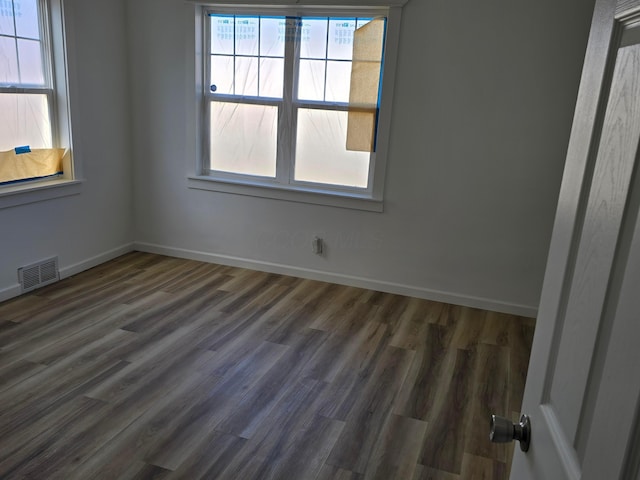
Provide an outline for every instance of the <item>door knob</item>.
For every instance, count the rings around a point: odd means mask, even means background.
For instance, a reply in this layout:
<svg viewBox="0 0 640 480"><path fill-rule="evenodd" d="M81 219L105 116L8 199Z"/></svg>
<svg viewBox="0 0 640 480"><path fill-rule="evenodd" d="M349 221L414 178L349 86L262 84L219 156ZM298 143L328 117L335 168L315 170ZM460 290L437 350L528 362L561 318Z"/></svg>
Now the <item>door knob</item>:
<svg viewBox="0 0 640 480"><path fill-rule="evenodd" d="M492 442L497 443L508 443L514 440L519 441L521 450L526 453L529 449L531 436L531 429L530 420L527 415L522 415L518 424L514 423L507 419L496 415L491 415L490 422L490 433L489 437Z"/></svg>

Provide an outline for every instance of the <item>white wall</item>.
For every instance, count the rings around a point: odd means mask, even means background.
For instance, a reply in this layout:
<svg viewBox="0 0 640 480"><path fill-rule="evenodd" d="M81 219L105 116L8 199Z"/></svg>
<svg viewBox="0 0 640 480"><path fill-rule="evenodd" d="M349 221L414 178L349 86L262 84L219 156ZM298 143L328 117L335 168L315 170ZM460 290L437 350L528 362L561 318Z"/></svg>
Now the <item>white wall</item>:
<svg viewBox="0 0 640 480"><path fill-rule="evenodd" d="M0 244L2 248L0 259L0 299L17 294L17 270L20 266L58 254L63 275L70 274L93 265L129 249L132 241L132 199L129 106L124 0L65 0L72 24L71 50L76 68L74 82L78 88L72 93L75 104L73 119L74 141L77 147L76 159L82 162L84 182L80 194L48 201L8 208L0 209Z"/></svg>
<svg viewBox="0 0 640 480"><path fill-rule="evenodd" d="M538 300L593 4L593 0L489 0L483 1L411 0L404 10L384 213L374 213L187 189L186 178L193 164L192 116L184 93L190 89L189 50L184 48L194 9L181 0L129 0L128 5L133 102L135 169L135 236L137 248L340 281L513 312L534 313ZM328 255L322 259L311 253L310 240L316 233L326 238Z"/></svg>
<svg viewBox="0 0 640 480"><path fill-rule="evenodd" d="M404 11L384 213L380 214L187 189L186 177L194 163L192 119L185 93L192 85L186 46L192 8L180 0L66 0L74 25L72 41L76 71L74 134L85 180L81 194L49 201L1 209L0 299L17 293L17 267L56 254L67 275L129 249L134 239L139 248L296 274L516 312L532 312L537 304L593 1L554 1L490 0L484 1L411 0ZM311 254L310 241L313 235L323 235L329 248L324 259ZM134 170L134 197L129 174Z"/></svg>

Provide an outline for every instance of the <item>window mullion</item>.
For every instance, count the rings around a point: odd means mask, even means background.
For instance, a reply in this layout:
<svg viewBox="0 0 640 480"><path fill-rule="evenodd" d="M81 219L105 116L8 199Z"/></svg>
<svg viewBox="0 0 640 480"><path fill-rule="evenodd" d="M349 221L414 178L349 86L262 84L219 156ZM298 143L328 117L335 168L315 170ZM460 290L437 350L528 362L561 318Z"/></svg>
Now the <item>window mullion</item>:
<svg viewBox="0 0 640 480"><path fill-rule="evenodd" d="M327 102L326 101L327 97L327 84L328 66L328 62L329 54L328 56L330 29L330 20L331 19L327 18L327 30L325 43L324 74L323 97L323 101Z"/></svg>
<svg viewBox="0 0 640 480"><path fill-rule="evenodd" d="M13 38L14 42L18 73L18 80L17 84L22 84L22 79L19 50L18 45L18 35L16 22L15 17L16 19L15 10L15 5L12 0L11 5L13 17L13 24L14 34Z"/></svg>
<svg viewBox="0 0 640 480"><path fill-rule="evenodd" d="M60 145L62 140L60 130L58 114L58 107L56 95L54 95L55 86L52 60L52 41L51 32L49 28L50 22L50 17L49 4L44 0L38 1L39 14L40 48L44 77L47 88L49 114L52 139L52 146L56 146Z"/></svg>
<svg viewBox="0 0 640 480"><path fill-rule="evenodd" d="M291 184L294 172L294 164L297 121L297 109L294 101L297 96L298 70L300 46L300 20L295 17L287 17L284 36L285 42L285 48L283 101L279 110L278 129L278 147L276 177L279 183Z"/></svg>
<svg viewBox="0 0 640 480"><path fill-rule="evenodd" d="M202 27L204 33L202 47L204 62L204 67L202 73L202 91L203 103L201 111L203 130L206 134L202 136L200 147L202 151L200 166L201 173L211 172L211 103L213 99L209 97L211 90L211 76L212 52L211 48L212 42L211 37L212 33L211 18L207 13L203 17L203 23Z"/></svg>
<svg viewBox="0 0 640 480"><path fill-rule="evenodd" d="M38 2L39 14L40 49L46 87L55 88L53 66L51 62L52 53L51 50L51 35L49 27L50 21L49 16L50 14L47 2L41 0Z"/></svg>

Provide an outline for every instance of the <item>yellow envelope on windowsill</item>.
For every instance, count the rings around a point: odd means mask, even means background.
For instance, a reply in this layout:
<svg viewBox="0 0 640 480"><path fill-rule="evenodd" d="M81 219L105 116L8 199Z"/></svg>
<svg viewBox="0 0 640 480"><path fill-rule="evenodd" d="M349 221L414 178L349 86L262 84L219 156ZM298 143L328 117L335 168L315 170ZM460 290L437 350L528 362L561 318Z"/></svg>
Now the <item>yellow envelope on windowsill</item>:
<svg viewBox="0 0 640 480"><path fill-rule="evenodd" d="M0 184L17 182L26 180L46 177L63 173L63 167L62 160L66 149L60 148L54 148L52 149L35 149L25 153L16 154L15 150L11 150L6 152L0 152Z"/></svg>

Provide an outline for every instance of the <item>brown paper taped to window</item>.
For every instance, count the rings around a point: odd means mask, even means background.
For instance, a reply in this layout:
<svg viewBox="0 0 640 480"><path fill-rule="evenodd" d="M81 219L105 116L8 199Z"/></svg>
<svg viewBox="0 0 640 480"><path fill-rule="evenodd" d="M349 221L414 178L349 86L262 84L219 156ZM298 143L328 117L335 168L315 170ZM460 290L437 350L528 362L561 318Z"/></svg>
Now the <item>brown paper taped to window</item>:
<svg viewBox="0 0 640 480"><path fill-rule="evenodd" d="M373 152L375 147L375 136L380 78L384 39L385 25L385 19L377 18L356 30L354 37L351 81L347 135L347 150L354 151Z"/></svg>
<svg viewBox="0 0 640 480"><path fill-rule="evenodd" d="M26 153L16 154L14 149L7 152L0 152L0 183L9 182L20 180L40 178L62 173L63 169L62 160L66 149L56 148L54 149L35 149Z"/></svg>

